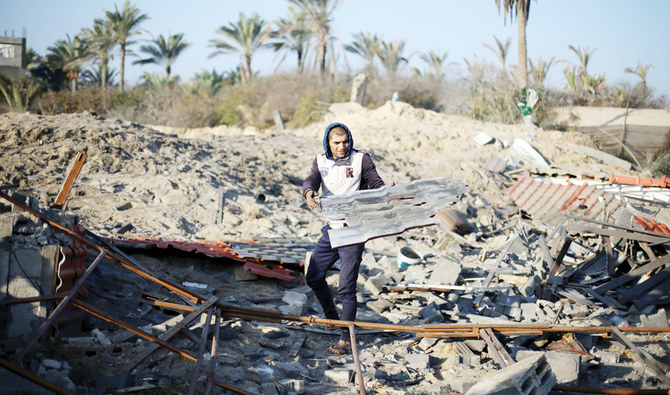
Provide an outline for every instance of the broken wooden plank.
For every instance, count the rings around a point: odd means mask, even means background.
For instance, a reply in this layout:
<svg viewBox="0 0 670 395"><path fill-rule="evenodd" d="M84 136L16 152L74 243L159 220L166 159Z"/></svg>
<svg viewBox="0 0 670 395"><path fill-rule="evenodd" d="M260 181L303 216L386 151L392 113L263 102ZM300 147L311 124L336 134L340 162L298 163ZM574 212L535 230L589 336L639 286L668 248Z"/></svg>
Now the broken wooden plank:
<svg viewBox="0 0 670 395"><path fill-rule="evenodd" d="M595 299L605 304L610 307L621 310L625 310L628 308L623 305L614 299L609 298L605 296L599 294L593 290L589 288L582 288L581 290L589 295Z"/></svg>
<svg viewBox="0 0 670 395"><path fill-rule="evenodd" d="M500 366L505 367L509 366L515 363L514 359L508 353L504 346L495 335L493 331L489 328L483 328L479 330L480 336L484 339L488 347L488 351L491 356Z"/></svg>
<svg viewBox="0 0 670 395"><path fill-rule="evenodd" d="M84 152L80 152L75 158L71 165L70 169L66 178L64 181L52 207L61 210L64 206L71 189L83 166L87 156Z"/></svg>
<svg viewBox="0 0 670 395"><path fill-rule="evenodd" d="M651 276L644 281L624 290L619 291L620 296L619 301L623 303L626 303L632 300L642 297L648 293L670 277L670 267L669 267Z"/></svg>
<svg viewBox="0 0 670 395"><path fill-rule="evenodd" d="M197 385L200 374L200 367L204 354L208 339L208 336L211 324L211 318L215 309L218 308L214 306L210 306L208 310L205 323L203 328L202 335L198 352L195 363L192 370L191 377L189 382L189 386L188 395L194 395Z"/></svg>
<svg viewBox="0 0 670 395"><path fill-rule="evenodd" d="M364 379L361 368L361 364L359 359L356 341L355 332L355 324L349 324L348 326L350 337L351 350L356 368L356 372L358 380L359 389L359 393L362 395L366 394Z"/></svg>
<svg viewBox="0 0 670 395"><path fill-rule="evenodd" d="M564 239L564 243L556 258L556 260L554 261L549 273L549 277L555 275L572 243L572 238L566 235Z"/></svg>
<svg viewBox="0 0 670 395"><path fill-rule="evenodd" d="M574 289L572 288L566 288L566 289L558 291L559 294L579 304L585 305L593 307L598 307L597 305L586 298Z"/></svg>
<svg viewBox="0 0 670 395"><path fill-rule="evenodd" d="M651 304L664 304L663 300L667 297L670 290L670 273L663 272L664 278L661 282L643 297L639 298L634 304L638 309L642 309L646 307ZM661 276L661 273L657 274Z"/></svg>
<svg viewBox="0 0 670 395"><path fill-rule="evenodd" d="M512 245L516 241L516 237L511 237L505 246L503 250L499 255L496 261L492 270L490 270L483 284L484 287L488 287L490 284L496 271L500 264L507 254ZM479 291L479 293L475 300L473 304L477 307L481 302L485 293L484 291Z"/></svg>
<svg viewBox="0 0 670 395"><path fill-rule="evenodd" d="M304 336L300 336L293 344L289 352L289 356L293 357L293 358L297 357L299 352L301 348L304 343L306 337Z"/></svg>

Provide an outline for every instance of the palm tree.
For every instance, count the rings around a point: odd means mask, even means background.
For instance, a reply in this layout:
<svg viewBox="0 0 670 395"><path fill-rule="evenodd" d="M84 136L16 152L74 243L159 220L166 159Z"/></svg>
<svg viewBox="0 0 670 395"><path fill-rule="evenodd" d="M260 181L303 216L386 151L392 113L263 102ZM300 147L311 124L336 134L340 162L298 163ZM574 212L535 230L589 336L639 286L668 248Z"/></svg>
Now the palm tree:
<svg viewBox="0 0 670 395"><path fill-rule="evenodd" d="M626 67L624 71L624 72L633 74L639 76L641 80L642 85L646 86L646 79L649 69L654 67L651 64L645 65L638 61L638 64L636 68Z"/></svg>
<svg viewBox="0 0 670 395"><path fill-rule="evenodd" d="M149 55L147 58L134 61L133 64L165 64L167 79L170 80L171 71L171 67L183 50L187 48L190 44L183 40L184 33L177 33L179 34L169 35L167 41L163 35L161 35L151 41L151 45L145 45L141 46L140 51Z"/></svg>
<svg viewBox="0 0 670 395"><path fill-rule="evenodd" d="M120 88L124 91L125 57L128 50L128 46L135 43L129 40L130 37L140 33L139 26L141 23L150 18L145 14L141 14L137 7L126 0L123 7L122 11L119 11L115 4L115 11L104 11L110 28L113 33L115 43L120 45Z"/></svg>
<svg viewBox="0 0 670 395"><path fill-rule="evenodd" d="M88 55L88 48L85 42L78 36L71 38L68 33L66 40L61 39L56 41L54 45L47 48L50 52L47 56L47 61L51 64L63 70L67 73L67 78L71 79L71 88L74 93L77 88L77 80Z"/></svg>
<svg viewBox="0 0 670 395"><path fill-rule="evenodd" d="M499 12L503 7L505 22L509 13L510 18L510 22L512 22L514 16L517 16L518 34L518 66L519 80L522 88L528 87L527 58L526 27L529 15L530 5L530 0L495 0Z"/></svg>
<svg viewBox="0 0 670 395"><path fill-rule="evenodd" d="M580 66L579 73L582 78L588 76L587 66L591 58L597 49L597 47L591 50L588 46L582 49L580 46L574 47L576 46L569 45L569 49L576 54L579 60Z"/></svg>
<svg viewBox="0 0 670 395"><path fill-rule="evenodd" d="M95 61L99 62L97 72L100 84L103 90L107 88L108 81L107 77L114 73L109 71L109 61L113 56L111 52L116 43L114 36L109 23L102 19L98 18L94 20L93 28L85 28L81 31L83 37L89 45L91 58Z"/></svg>
<svg viewBox="0 0 670 395"><path fill-rule="evenodd" d="M341 0L288 0L293 4L297 6L303 16L304 14L306 27L315 35L316 59L316 65L322 77L325 77L328 62L334 67L334 51L332 43L333 39L331 36L332 25L332 16L336 7L341 3Z"/></svg>
<svg viewBox="0 0 670 395"><path fill-rule="evenodd" d="M538 57L537 64L536 66L531 59L529 59L530 73L529 73L532 78L532 84L536 86L544 86L547 77L550 69L556 61L556 57L553 57L546 62L542 57Z"/></svg>
<svg viewBox="0 0 670 395"><path fill-rule="evenodd" d="M210 97L216 95L224 85L226 81L226 77L225 73L217 73L214 68L211 72L206 70L201 71L200 73L196 73L190 82L189 88L192 93L203 93Z"/></svg>
<svg viewBox="0 0 670 395"><path fill-rule="evenodd" d="M442 53L438 50L439 51L432 51L432 50L427 53L422 53L418 56L425 62L428 68L422 73L418 68L414 68L415 73L420 76L424 78L438 81L442 81L445 73L446 65L445 63L448 56L447 52Z"/></svg>
<svg viewBox="0 0 670 395"><path fill-rule="evenodd" d="M241 69L243 73L242 83L250 82L252 75L251 63L254 53L263 46L269 40L271 32L268 28L268 23L255 13L248 19L243 13L239 13L239 20L235 23L230 22L229 26L222 26L215 32L223 35L233 42L231 43L225 41L214 39L210 40L211 44L217 49L210 57L229 52L239 52L241 55Z"/></svg>
<svg viewBox="0 0 670 395"><path fill-rule="evenodd" d="M84 81L90 84L98 85L103 87L103 90L107 86L113 85L113 81L117 74L118 74L116 70L105 65L98 64L92 69L88 69L83 72Z"/></svg>
<svg viewBox="0 0 670 395"><path fill-rule="evenodd" d="M500 61L504 72L506 69L506 63L508 51L511 44L511 38L508 38L504 43L499 39L495 35L494 37L496 44L496 48L486 43L482 44L487 48L494 52Z"/></svg>
<svg viewBox="0 0 670 395"><path fill-rule="evenodd" d="M308 47L309 40L312 34L305 26L305 19L304 15L297 13L293 7L288 7L289 14L287 18L281 18L275 23L277 30L272 32L271 36L275 41L268 44L278 53L284 52L282 59L278 62L278 66L282 63L285 58L287 53L291 52L295 52L297 56L297 63L298 71L301 75L304 71L304 63L305 57Z"/></svg>
<svg viewBox="0 0 670 395"><path fill-rule="evenodd" d="M378 36L368 32L364 33L360 32L353 35L354 41L344 47L346 51L356 54L363 58L366 63L366 71L371 75L375 73L374 59L379 52L380 44L380 40Z"/></svg>
<svg viewBox="0 0 670 395"><path fill-rule="evenodd" d="M404 40L395 40L390 42L381 41L378 53L378 57L379 57L390 78L394 78L397 74L400 64L403 62L407 63L408 61L402 54L405 44Z"/></svg>

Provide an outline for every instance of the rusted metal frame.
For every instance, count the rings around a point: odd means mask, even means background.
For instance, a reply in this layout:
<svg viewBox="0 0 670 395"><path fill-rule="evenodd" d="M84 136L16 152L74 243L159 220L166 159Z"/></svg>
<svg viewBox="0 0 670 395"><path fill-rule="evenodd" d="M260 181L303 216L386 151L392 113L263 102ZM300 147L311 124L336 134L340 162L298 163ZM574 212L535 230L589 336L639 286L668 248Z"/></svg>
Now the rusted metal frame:
<svg viewBox="0 0 670 395"><path fill-rule="evenodd" d="M488 347L489 353L494 360L503 367L509 366L515 363L514 359L511 357L505 348L490 328L482 328L479 332L481 337L484 339Z"/></svg>
<svg viewBox="0 0 670 395"><path fill-rule="evenodd" d="M361 365L358 354L355 333L355 325L351 324L347 327L349 328L350 340L351 348L357 375L359 387L359 392L361 395L365 395L366 393L364 380L361 368Z"/></svg>
<svg viewBox="0 0 670 395"><path fill-rule="evenodd" d="M555 260L550 270L549 275L551 276L555 275L559 268L573 241L572 238L566 235L564 239L564 243Z"/></svg>
<svg viewBox="0 0 670 395"><path fill-rule="evenodd" d="M601 235L605 249L606 255L606 262L607 274L609 277L613 277L615 273L615 262L614 258L612 245L610 237L606 235Z"/></svg>
<svg viewBox="0 0 670 395"><path fill-rule="evenodd" d="M198 352L196 360L194 365L189 383L188 395L193 395L195 392L198 380L200 373L200 366L208 340L209 331L211 324L211 318L215 307L210 307L208 310L205 323L203 328L202 335Z"/></svg>
<svg viewBox="0 0 670 395"><path fill-rule="evenodd" d="M603 294L608 291L619 287L655 269L670 263L670 254L661 257L629 272L613 279L610 281L592 290L600 294Z"/></svg>
<svg viewBox="0 0 670 395"><path fill-rule="evenodd" d="M28 303L48 301L59 300L65 296L36 296L38 297L15 298L13 298L3 301L0 305L8 305Z"/></svg>
<svg viewBox="0 0 670 395"><path fill-rule="evenodd" d="M78 240L100 252L105 252L107 256L113 259L127 269L139 275L163 286L179 294L188 298L197 303L206 299L195 294L176 284L153 275L142 269L134 263L120 256L92 241L87 238L82 236L68 228L50 219L38 211L31 208L25 205L1 191L0 196L25 211L37 217L48 224L64 232L73 238Z"/></svg>
<svg viewBox="0 0 670 395"><path fill-rule="evenodd" d="M658 237L667 241L670 241L670 236L662 233L653 232L645 230L637 229L625 226L597 220L583 217L577 216L570 214L565 214L568 218L580 221L588 222L599 225L618 229L640 234Z"/></svg>
<svg viewBox="0 0 670 395"><path fill-rule="evenodd" d="M205 302L162 335L158 337L162 340L167 341L183 329L187 330L189 329L185 327L201 315L207 309L218 301L218 297L212 297ZM124 366L124 371L130 371L151 354L159 348L159 344L151 344L144 350L131 359L129 363Z"/></svg>
<svg viewBox="0 0 670 395"><path fill-rule="evenodd" d="M195 357L183 350L175 346L174 346L159 338L149 334L108 314L98 309L93 306L75 298L72 300L72 304L77 307L95 316L108 322L112 323L137 335L160 345L184 357L193 361L197 361Z"/></svg>
<svg viewBox="0 0 670 395"><path fill-rule="evenodd" d="M516 238L512 237L510 241L506 244L503 250L498 257L492 268L490 270L483 284L484 287L488 287L490 284L500 264L506 256L513 243L515 242ZM480 304L485 294L484 290L478 292L478 295L473 303L476 307Z"/></svg>
<svg viewBox="0 0 670 395"><path fill-rule="evenodd" d="M62 209L66 201L72 187L82 168L87 157L86 153L80 151L77 155L71 165L70 169L66 178L64 181L52 207L58 209Z"/></svg>
<svg viewBox="0 0 670 395"><path fill-rule="evenodd" d="M193 311L197 309L197 307L184 305L175 303L168 302L157 300L152 300L148 301L148 303L154 306L161 307L174 310L183 311Z"/></svg>
<svg viewBox="0 0 670 395"><path fill-rule="evenodd" d="M71 395L75 395L75 394L63 388L58 386L31 372L30 371L10 362L1 357L0 358L0 365L8 370L33 382L45 388L55 392L58 394Z"/></svg>
<svg viewBox="0 0 670 395"><path fill-rule="evenodd" d="M648 354L639 348L626 336L616 327L613 330L613 334L622 342L631 349L640 360L651 369L651 371L663 381L666 385L670 385L670 379L658 365L656 360Z"/></svg>
<svg viewBox="0 0 670 395"><path fill-rule="evenodd" d="M27 343L20 353L16 356L15 360L18 364L22 364L24 359L27 354L52 324L55 319L65 308L75 295L98 264L107 254L102 250L96 258L87 269L85 273L80 277L65 298L61 300L49 317L40 327L37 332Z"/></svg>
<svg viewBox="0 0 670 395"><path fill-rule="evenodd" d="M573 393L605 394L618 395L666 395L670 394L670 390L660 389L606 389L583 387L579 387L563 385L555 385L552 389L553 391L557 391Z"/></svg>
<svg viewBox="0 0 670 395"><path fill-rule="evenodd" d="M210 353L211 357L208 369L208 380L204 391L204 395L209 395L215 380L215 376L217 355L217 351L219 339L220 331L220 323L221 319L220 308L217 307L215 311L215 322L214 333Z"/></svg>

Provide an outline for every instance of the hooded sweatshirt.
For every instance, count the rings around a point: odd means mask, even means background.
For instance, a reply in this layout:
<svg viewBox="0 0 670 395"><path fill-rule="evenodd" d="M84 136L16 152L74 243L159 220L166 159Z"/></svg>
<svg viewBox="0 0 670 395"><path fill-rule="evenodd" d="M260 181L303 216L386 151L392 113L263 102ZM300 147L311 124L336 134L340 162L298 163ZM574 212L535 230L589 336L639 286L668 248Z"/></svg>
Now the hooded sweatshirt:
<svg viewBox="0 0 670 395"><path fill-rule="evenodd" d="M326 128L323 139L324 153L317 155L312 164L309 175L304 181L302 191L304 197L308 190L318 191L321 186L323 196L334 195L345 195L360 189L375 189L385 185L378 174L369 154L358 151L353 146L353 140L350 130L342 123L333 123ZM329 148L328 137L332 129L340 126L347 132L349 140L349 149L346 158L334 158Z"/></svg>

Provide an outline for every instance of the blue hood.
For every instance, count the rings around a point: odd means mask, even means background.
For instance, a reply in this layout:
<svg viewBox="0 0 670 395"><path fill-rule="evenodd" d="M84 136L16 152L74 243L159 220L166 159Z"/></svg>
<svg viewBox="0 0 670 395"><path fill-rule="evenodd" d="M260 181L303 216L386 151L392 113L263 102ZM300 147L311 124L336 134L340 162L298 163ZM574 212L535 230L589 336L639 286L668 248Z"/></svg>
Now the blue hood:
<svg viewBox="0 0 670 395"><path fill-rule="evenodd" d="M351 154L353 150L353 139L350 131L347 126L341 123L337 122L331 124L326 127L324 136L323 141L323 145L325 152L326 158L333 160L337 162L340 159L335 159L332 154L329 147L328 142L329 133L333 129L337 127L341 127L347 131L349 142L349 146L347 154L345 158L348 158Z"/></svg>

